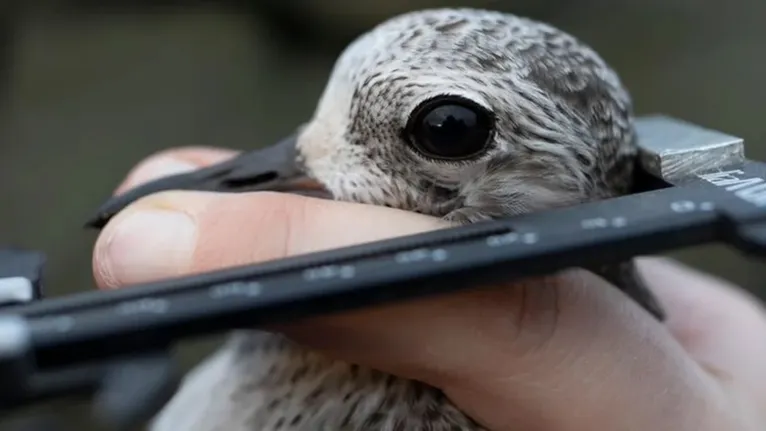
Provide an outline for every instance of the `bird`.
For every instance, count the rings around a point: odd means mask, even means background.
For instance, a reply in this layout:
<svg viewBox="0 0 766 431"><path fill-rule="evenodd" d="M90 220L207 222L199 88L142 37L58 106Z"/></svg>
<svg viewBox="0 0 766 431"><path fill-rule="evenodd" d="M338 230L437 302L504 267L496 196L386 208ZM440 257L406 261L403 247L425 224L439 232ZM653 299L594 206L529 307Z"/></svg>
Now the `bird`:
<svg viewBox="0 0 766 431"><path fill-rule="evenodd" d="M525 214L625 195L633 188L637 146L632 97L614 69L591 46L551 24L506 12L468 8L438 8L410 11L387 19L352 41L338 56L311 118L274 146L247 152L219 164L150 182L107 201L86 225L99 228L124 207L141 197L161 190L184 189L236 192L271 190L306 194L330 199L391 207L438 217L459 225ZM186 377L179 391L151 424L154 431L186 430L191 431L364 431L420 430L439 431L483 431L484 427L462 412L439 389L357 365L334 360L295 344L283 335L247 329L233 333L220 349ZM662 307L641 278L633 260L586 267L616 286L659 320L666 318Z"/></svg>

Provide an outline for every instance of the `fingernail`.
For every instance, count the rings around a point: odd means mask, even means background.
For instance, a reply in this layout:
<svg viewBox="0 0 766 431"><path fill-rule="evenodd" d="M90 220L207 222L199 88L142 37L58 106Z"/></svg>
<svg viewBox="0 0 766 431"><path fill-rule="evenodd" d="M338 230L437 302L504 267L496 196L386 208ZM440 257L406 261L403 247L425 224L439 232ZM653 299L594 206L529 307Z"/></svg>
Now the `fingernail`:
<svg viewBox="0 0 766 431"><path fill-rule="evenodd" d="M105 240L97 245L96 255L102 281L109 288L169 278L184 273L190 265L197 237L196 226L192 218L184 213L170 210L152 209L137 209L126 213L105 229Z"/></svg>

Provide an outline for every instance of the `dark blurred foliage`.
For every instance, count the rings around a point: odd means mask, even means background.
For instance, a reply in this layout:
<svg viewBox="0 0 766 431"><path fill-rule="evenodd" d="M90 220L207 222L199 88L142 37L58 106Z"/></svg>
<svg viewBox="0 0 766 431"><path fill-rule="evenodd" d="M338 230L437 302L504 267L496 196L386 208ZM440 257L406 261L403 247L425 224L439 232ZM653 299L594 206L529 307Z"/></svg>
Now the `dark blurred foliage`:
<svg viewBox="0 0 766 431"><path fill-rule="evenodd" d="M417 1L313 0L195 1L1 0L0 5L0 96L3 100L0 148L0 243L45 250L49 256L48 291L51 296L93 288L90 263L94 234L80 228L86 217L105 199L133 165L153 152L175 146L206 145L244 149L269 144L310 116L336 56L353 37L391 15L424 7L445 6L474 6L508 11L548 21L586 40L616 68L633 94L638 112L668 114L746 138L749 157L766 160L766 127L763 123L766 67L766 28L762 23L766 10L763 0L671 0L516 0ZM721 246L706 246L672 255L759 292L766 276L763 264L747 260ZM190 363L202 350L183 356ZM71 429L86 429L78 421ZM77 412L69 406L59 412Z"/></svg>

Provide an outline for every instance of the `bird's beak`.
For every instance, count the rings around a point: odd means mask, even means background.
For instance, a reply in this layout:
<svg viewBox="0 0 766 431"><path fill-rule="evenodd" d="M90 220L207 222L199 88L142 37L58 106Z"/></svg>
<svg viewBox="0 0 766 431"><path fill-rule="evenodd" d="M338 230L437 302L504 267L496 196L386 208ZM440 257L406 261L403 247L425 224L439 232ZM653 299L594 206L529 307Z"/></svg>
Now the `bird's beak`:
<svg viewBox="0 0 766 431"><path fill-rule="evenodd" d="M292 135L268 147L243 153L226 161L187 173L172 175L149 182L111 198L100 207L95 215L86 223L86 227L101 229L117 213L138 199L157 192L171 190L189 190L223 192L276 191L323 197L328 197L329 193L317 182L308 177L298 160L297 141L300 129Z"/></svg>

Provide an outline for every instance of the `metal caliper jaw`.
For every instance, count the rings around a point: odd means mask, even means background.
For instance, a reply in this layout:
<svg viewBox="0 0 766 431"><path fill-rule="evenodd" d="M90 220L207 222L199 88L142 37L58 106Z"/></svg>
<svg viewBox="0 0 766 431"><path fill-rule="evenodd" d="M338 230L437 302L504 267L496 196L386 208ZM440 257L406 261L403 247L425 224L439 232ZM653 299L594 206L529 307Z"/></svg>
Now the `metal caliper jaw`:
<svg viewBox="0 0 766 431"><path fill-rule="evenodd" d="M653 176L674 185L706 172L713 172L723 168L743 165L746 161L744 139L669 117L660 115L652 115L638 118L635 123L637 132L639 149L638 162L643 170Z"/></svg>

